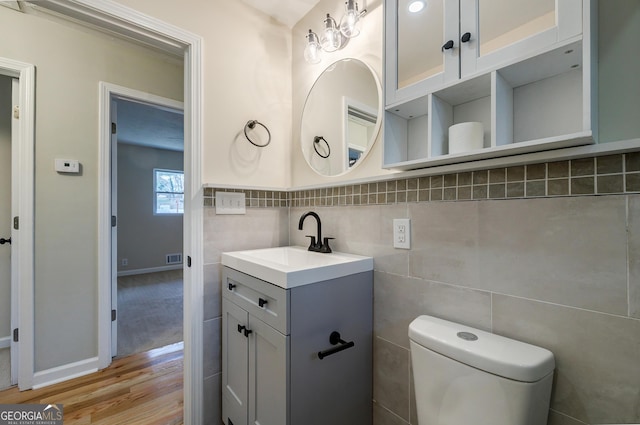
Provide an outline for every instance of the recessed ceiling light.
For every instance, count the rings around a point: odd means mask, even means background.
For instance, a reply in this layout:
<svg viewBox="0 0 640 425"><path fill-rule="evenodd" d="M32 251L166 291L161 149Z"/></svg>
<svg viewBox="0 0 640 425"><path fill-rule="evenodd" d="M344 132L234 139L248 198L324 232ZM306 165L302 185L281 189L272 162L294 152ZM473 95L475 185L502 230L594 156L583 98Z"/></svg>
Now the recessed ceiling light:
<svg viewBox="0 0 640 425"><path fill-rule="evenodd" d="M425 2L422 0L414 0L409 3L408 9L410 13L417 13L421 11L425 6Z"/></svg>

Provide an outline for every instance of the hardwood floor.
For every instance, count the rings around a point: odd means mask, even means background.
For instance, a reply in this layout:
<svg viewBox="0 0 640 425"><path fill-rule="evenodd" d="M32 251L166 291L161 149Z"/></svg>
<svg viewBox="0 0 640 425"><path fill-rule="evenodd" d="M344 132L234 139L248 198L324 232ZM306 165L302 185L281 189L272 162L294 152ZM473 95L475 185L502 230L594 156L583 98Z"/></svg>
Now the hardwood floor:
<svg viewBox="0 0 640 425"><path fill-rule="evenodd" d="M30 390L21 392L14 388L0 392L0 404L21 404L60 403L64 405L64 425L98 424L103 425L145 425L159 424L157 425L183 424L183 343L177 343L169 346L130 356L116 359L107 369L62 383L35 390Z"/></svg>

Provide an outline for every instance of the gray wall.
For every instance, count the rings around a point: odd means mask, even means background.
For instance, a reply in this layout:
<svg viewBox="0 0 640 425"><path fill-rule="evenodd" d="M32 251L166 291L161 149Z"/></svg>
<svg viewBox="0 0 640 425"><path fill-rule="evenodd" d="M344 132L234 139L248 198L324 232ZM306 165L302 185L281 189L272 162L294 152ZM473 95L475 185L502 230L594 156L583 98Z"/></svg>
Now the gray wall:
<svg viewBox="0 0 640 425"><path fill-rule="evenodd" d="M1 56L36 65L35 194L35 269L34 301L35 319L35 372L42 371L95 357L98 353L97 331L98 325L97 309L98 301L97 271L98 167L99 82L103 81L181 101L183 94L183 61L70 23L24 13L0 6L0 27L11 36L0 39ZM83 167L80 175L62 175L54 171L54 158L78 159Z"/></svg>
<svg viewBox="0 0 640 425"><path fill-rule="evenodd" d="M176 170L183 170L183 152L165 150L119 143L118 152L118 271L127 271L163 267L167 267L165 254L183 253L183 215L155 215L153 186L154 182L153 168ZM128 266L122 266L121 258L127 258Z"/></svg>

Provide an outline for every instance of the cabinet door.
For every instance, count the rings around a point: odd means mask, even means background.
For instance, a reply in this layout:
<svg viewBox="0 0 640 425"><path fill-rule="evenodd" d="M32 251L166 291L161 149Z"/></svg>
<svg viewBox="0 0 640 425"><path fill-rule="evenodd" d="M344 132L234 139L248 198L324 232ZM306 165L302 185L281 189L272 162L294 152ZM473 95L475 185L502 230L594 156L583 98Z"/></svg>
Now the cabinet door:
<svg viewBox="0 0 640 425"><path fill-rule="evenodd" d="M556 44L580 35L582 31L582 15L583 1L587 3L591 0L460 0L460 34L461 56L461 76L465 77L476 72L492 69L499 65L511 62L543 51L552 47Z"/></svg>
<svg viewBox="0 0 640 425"><path fill-rule="evenodd" d="M459 10L459 0L429 0L423 2L424 8L418 12L412 13L409 7L413 0L385 0L385 54L386 104L391 105L425 95L429 92L445 83L459 78L459 28L458 24ZM442 47L450 40L453 47L446 49Z"/></svg>
<svg viewBox="0 0 640 425"><path fill-rule="evenodd" d="M251 333L249 337L249 425L288 425L288 403L287 384L289 380L288 364L289 342L289 337L282 334L263 322L249 315Z"/></svg>
<svg viewBox="0 0 640 425"><path fill-rule="evenodd" d="M243 332L248 323L248 312L223 298L222 357L222 420L227 425L247 425L248 415L248 371L249 367L248 356L249 339Z"/></svg>

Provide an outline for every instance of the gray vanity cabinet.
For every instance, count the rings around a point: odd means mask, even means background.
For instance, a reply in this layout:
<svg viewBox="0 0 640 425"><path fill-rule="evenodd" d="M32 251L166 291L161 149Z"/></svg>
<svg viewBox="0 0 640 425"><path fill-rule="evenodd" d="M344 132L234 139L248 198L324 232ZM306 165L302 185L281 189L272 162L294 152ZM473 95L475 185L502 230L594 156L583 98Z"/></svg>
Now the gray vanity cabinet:
<svg viewBox="0 0 640 425"><path fill-rule="evenodd" d="M223 422L227 425L371 425L372 419L372 271L364 272L287 289L282 288L225 266L223 272L223 327L222 350L223 372L222 384ZM342 342L354 345L319 359L318 353L341 347ZM343 341L333 345L329 340L332 332L339 332Z"/></svg>

